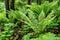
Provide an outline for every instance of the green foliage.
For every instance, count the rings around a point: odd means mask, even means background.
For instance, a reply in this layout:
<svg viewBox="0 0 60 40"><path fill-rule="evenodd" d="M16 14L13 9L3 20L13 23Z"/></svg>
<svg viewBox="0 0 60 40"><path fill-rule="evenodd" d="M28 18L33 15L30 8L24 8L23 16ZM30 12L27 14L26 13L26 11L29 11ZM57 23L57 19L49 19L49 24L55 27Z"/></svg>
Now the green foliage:
<svg viewBox="0 0 60 40"><path fill-rule="evenodd" d="M5 8L4 3L0 2L0 13L3 12L4 12Z"/></svg>
<svg viewBox="0 0 60 40"><path fill-rule="evenodd" d="M48 1L44 2L44 3L40 5L32 4L30 7L31 10L35 12L39 13L43 10L46 14L50 11L51 11L51 8L53 10L58 8L58 1L54 1L50 3Z"/></svg>
<svg viewBox="0 0 60 40"><path fill-rule="evenodd" d="M3 30L0 34L0 39L2 40L6 40L12 35L14 31L12 29L14 25L13 23L9 23L7 24L6 22L3 28L4 32Z"/></svg>
<svg viewBox="0 0 60 40"><path fill-rule="evenodd" d="M22 40L58 40L60 39L59 37L56 37L56 35L52 33L48 32L50 33L41 34L36 38L32 38L30 39L31 34L30 36L30 34L25 35Z"/></svg>
<svg viewBox="0 0 60 40"><path fill-rule="evenodd" d="M29 0L16 0L15 3L15 8L17 9L13 10L10 10L8 13L9 18L6 17L6 13L5 10L6 12L4 5L4 3L2 2L0 2L0 40L60 40L60 35L58 34L54 34L54 32L56 32L60 33L60 30L59 29L55 30L54 28L60 28L60 8L59 3L58 5L59 0L53 0L52 2L48 2L51 0L41 0L42 4L41 2L41 5L39 5L34 1L38 1L36 0L34 0L31 5L27 5L27 1Z"/></svg>
<svg viewBox="0 0 60 40"><path fill-rule="evenodd" d="M18 13L16 13L15 12L14 17L16 17L16 19L17 19L24 22L25 23L31 27L29 28L31 28L37 33L38 32L39 33L45 29L47 25L49 25L52 21L52 19L53 21L56 16L54 16L54 11L52 11L46 18L44 11L41 12L38 16L37 18L35 14L33 11L32 11L28 9L28 16L25 16L27 15L22 12L18 11ZM43 16L42 17L42 15L43 15Z"/></svg>

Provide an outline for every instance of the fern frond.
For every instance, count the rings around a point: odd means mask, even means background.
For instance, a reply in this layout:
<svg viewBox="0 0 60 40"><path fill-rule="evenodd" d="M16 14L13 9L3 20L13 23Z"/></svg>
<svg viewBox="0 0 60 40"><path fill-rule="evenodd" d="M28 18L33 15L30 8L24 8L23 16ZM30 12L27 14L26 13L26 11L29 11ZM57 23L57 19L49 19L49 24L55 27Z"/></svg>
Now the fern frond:
<svg viewBox="0 0 60 40"><path fill-rule="evenodd" d="M39 21L41 21L45 18L45 14L43 10L39 15L38 18Z"/></svg>

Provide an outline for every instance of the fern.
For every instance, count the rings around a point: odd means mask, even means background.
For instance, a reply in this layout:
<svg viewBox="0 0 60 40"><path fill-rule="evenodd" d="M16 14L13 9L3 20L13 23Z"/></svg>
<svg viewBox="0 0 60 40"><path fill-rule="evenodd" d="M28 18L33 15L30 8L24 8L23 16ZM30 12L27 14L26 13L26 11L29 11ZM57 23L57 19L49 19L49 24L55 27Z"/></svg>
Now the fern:
<svg viewBox="0 0 60 40"><path fill-rule="evenodd" d="M41 14L40 15L38 15L38 17L39 19L36 19L36 17L33 11L30 10L28 10L28 16L27 16L23 13L22 12L18 12L18 14L17 13L15 13L15 16L18 20L25 22L28 25L30 26L30 28L32 28L34 30L34 32L36 32L36 33L41 33L46 28L47 25L49 25L52 22L52 20L54 20L55 16L54 16L54 12L52 11L47 17L41 16L42 14L44 15L44 12L41 12ZM40 21L39 19L41 19ZM39 21L38 20L39 20Z"/></svg>
<svg viewBox="0 0 60 40"><path fill-rule="evenodd" d="M50 12L48 11L55 10L58 8L58 1L54 1L50 3L47 1L44 2L44 3L40 5L32 4L30 7L31 10L35 12L39 13L43 10L46 14Z"/></svg>

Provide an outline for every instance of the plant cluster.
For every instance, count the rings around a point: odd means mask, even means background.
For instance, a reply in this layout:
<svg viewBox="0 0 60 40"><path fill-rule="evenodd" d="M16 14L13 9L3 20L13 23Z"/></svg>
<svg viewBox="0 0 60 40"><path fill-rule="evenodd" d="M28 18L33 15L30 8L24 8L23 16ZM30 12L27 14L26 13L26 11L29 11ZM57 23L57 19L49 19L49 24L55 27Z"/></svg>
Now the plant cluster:
<svg viewBox="0 0 60 40"><path fill-rule="evenodd" d="M8 11L8 17L7 19L6 14L5 10L6 12L3 2L0 2L1 6L0 4L0 40L60 40L60 8L59 1L57 0L53 0L52 2L46 1L48 0L43 0L41 4L42 5L39 5L34 2L30 5L27 4L25 0L25 3L24 0L22 1L20 0L20 3L19 0L17 0L15 4L15 10L12 10Z"/></svg>

